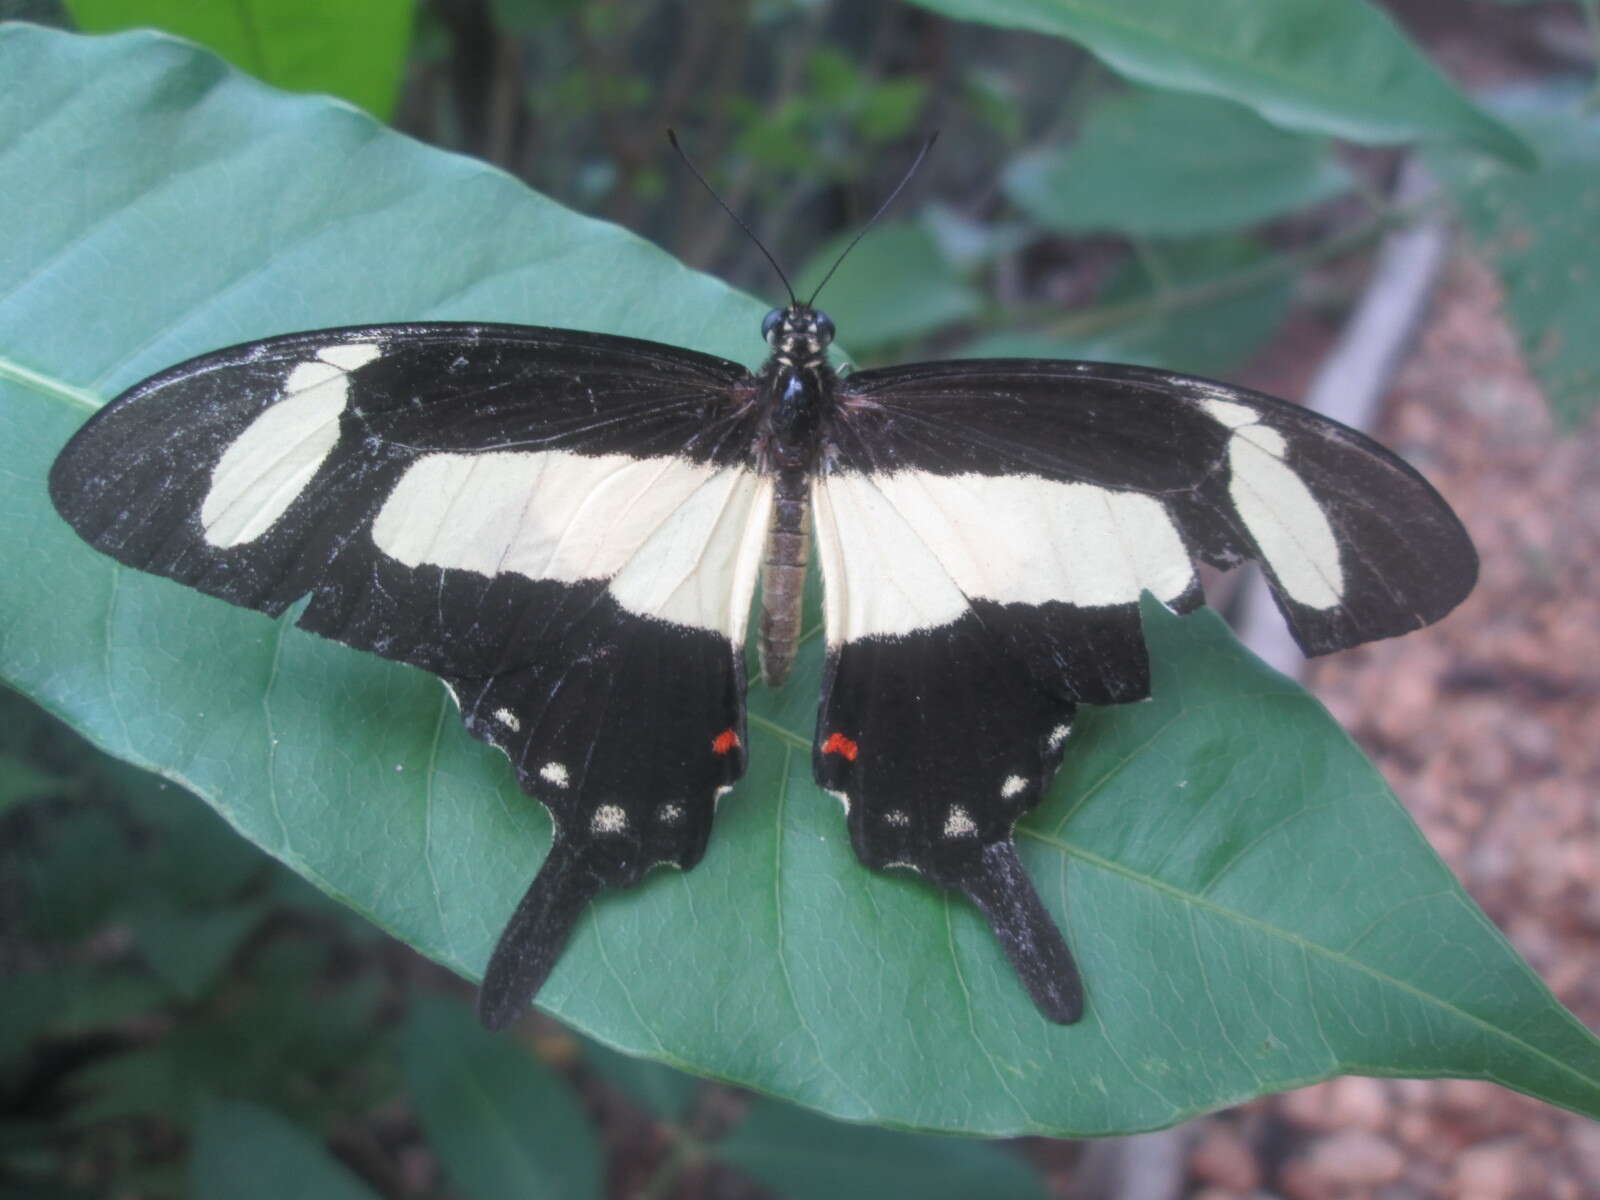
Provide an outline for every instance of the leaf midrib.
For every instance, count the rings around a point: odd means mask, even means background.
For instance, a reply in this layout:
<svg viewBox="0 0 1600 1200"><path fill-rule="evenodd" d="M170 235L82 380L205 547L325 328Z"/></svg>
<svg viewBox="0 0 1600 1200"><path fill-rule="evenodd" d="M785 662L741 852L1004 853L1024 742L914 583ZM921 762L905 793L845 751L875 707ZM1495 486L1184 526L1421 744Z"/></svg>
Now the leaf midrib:
<svg viewBox="0 0 1600 1200"><path fill-rule="evenodd" d="M10 358L0 356L0 379L8 379L30 390L71 405L91 411L97 410L103 406L105 400L96 394L32 369Z"/></svg>

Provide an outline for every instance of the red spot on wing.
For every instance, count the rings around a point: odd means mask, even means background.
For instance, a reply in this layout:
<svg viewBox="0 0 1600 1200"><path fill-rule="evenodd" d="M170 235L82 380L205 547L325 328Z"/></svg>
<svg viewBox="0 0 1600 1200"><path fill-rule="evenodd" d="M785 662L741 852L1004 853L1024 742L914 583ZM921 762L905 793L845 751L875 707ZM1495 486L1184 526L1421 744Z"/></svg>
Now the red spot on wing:
<svg viewBox="0 0 1600 1200"><path fill-rule="evenodd" d="M841 733L835 732L828 737L822 747L822 753L827 754L839 754L847 760L852 762L857 759L859 752L859 747L857 743Z"/></svg>
<svg viewBox="0 0 1600 1200"><path fill-rule="evenodd" d="M712 741L712 749L716 755L726 755L740 744L738 735L733 728L727 728Z"/></svg>

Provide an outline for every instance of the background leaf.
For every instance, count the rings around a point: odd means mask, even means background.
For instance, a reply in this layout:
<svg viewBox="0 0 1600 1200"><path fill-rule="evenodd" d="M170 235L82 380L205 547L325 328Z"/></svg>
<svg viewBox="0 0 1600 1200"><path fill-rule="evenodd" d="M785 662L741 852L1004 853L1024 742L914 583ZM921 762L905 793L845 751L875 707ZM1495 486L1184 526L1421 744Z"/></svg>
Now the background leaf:
<svg viewBox="0 0 1600 1200"><path fill-rule="evenodd" d="M935 238L920 226L906 221L887 223L870 231L850 253L848 268L835 274L818 300L842 331L850 346L862 353L932 332L945 325L972 317L980 306L980 297L945 259ZM801 298L809 297L856 233L851 231L827 242L810 256L793 283Z"/></svg>
<svg viewBox="0 0 1600 1200"><path fill-rule="evenodd" d="M598 1043L586 1042L584 1046L584 1063L595 1073L657 1119L668 1124L682 1124L700 1089L700 1081L691 1075L638 1057L622 1054Z"/></svg>
<svg viewBox="0 0 1600 1200"><path fill-rule="evenodd" d="M198 1124L189 1176L189 1195L195 1200L324 1200L378 1200L378 1196L305 1132L269 1110L240 1101L226 1101L209 1107Z"/></svg>
<svg viewBox="0 0 1600 1200"><path fill-rule="evenodd" d="M1157 86L1229 97L1248 105L1278 124L1358 141L1383 144L1418 140L1464 143L1524 166L1534 162L1529 148L1511 131L1463 97L1380 9L1364 0L1215 0L1199 7L1188 0L916 0L925 7L950 17L1056 35L1076 41L1128 78Z"/></svg>
<svg viewBox="0 0 1600 1200"><path fill-rule="evenodd" d="M1268 263L1270 256L1260 244L1248 238L1237 236L1147 245L1144 266L1125 267L1107 290L1102 311L1137 307L1141 313L1091 334L1063 336L1044 331L991 333L960 347L959 357L1042 357L1133 363L1207 375L1223 374L1238 366L1266 343L1284 320L1292 297L1293 281L1284 275L1264 279L1255 287L1218 298L1204 306L1164 308L1161 296L1177 287L1217 282L1254 265ZM1082 318L1078 315L1067 315L1065 324ZM1152 275L1150 265L1159 269L1159 280Z"/></svg>
<svg viewBox="0 0 1600 1200"><path fill-rule="evenodd" d="M773 1101L757 1099L732 1132L713 1147L716 1159L738 1168L789 1200L872 1200L888 1196L915 1196L919 1200L1043 1200L1048 1195L1035 1172L1015 1154L976 1141L912 1135L825 1120Z"/></svg>
<svg viewBox="0 0 1600 1200"><path fill-rule="evenodd" d="M430 1146L441 1162L453 1189L471 1200L512 1200L544 1196L581 1200L600 1196L600 1148L572 1089L555 1071L513 1043L483 1031L466 1005L423 995L415 1001L405 1036L404 1055L409 1091Z"/></svg>
<svg viewBox="0 0 1600 1200"><path fill-rule="evenodd" d="M548 1009L609 1044L859 1120L977 1133L1113 1133L1146 1128L1344 1071L1486 1077L1574 1108L1600 1114L1600 1044L1555 1002L1451 879L1373 771L1311 698L1249 658L1209 613L1181 620L1152 605L1145 616L1156 669L1153 702L1085 714L1057 787L1021 830L1022 854L1085 967L1090 1013L1078 1027L1049 1026L1036 1015L977 915L909 877L872 875L855 864L836 805L810 784L809 745L821 661L813 638L788 688L752 694L750 778L725 803L705 862L596 903L541 996ZM0 172L16 231L0 249L0 429L9 451L0 486L0 671L104 746L193 786L251 839L427 954L472 974L548 845L548 820L513 784L504 758L466 736L434 679L113 565L78 542L48 507L43 483L50 459L95 403L157 368L211 346L299 327L400 318L471 317L610 329L754 359L761 309L624 232L563 210L486 167L417 147L342 106L271 94L190 48L144 34L92 41L16 28L0 33L0 73L17 82L0 109Z"/></svg>
<svg viewBox="0 0 1600 1200"><path fill-rule="evenodd" d="M66 0L66 6L80 29L87 33L106 33L148 26L197 41L261 80L290 91L322 92L341 97L384 119L392 113L406 64L415 5L409 0L257 0Z"/></svg>
<svg viewBox="0 0 1600 1200"><path fill-rule="evenodd" d="M1559 428L1571 432L1600 408L1600 340L1593 335L1600 326L1600 271L1581 248L1592 247L1600 224L1600 116L1578 110L1569 89L1553 93L1523 92L1503 96L1506 114L1542 152L1542 169L1529 173L1497 171L1477 163L1436 157L1473 241L1498 276L1506 293L1506 307L1528 362L1544 390Z"/></svg>
<svg viewBox="0 0 1600 1200"><path fill-rule="evenodd" d="M1066 232L1108 232L1171 237L1236 229L1329 199L1351 186L1348 173L1331 159L1327 142L1282 131L1240 104L1220 99L1143 89L1107 97L1090 112L1076 141L1064 148L1042 150L1014 162L1003 181L1009 197L1045 227Z"/></svg>

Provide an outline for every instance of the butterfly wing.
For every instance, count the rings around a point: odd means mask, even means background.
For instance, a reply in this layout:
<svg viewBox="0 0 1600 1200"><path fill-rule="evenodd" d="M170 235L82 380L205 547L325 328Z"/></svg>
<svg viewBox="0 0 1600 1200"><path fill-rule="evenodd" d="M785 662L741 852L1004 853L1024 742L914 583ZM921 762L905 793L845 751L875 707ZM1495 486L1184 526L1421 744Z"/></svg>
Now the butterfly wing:
<svg viewBox="0 0 1600 1200"><path fill-rule="evenodd" d="M939 363L859 373L840 381L838 407L826 433L829 469L815 484L813 503L824 580L828 657L814 760L818 781L844 799L857 855L870 867L907 866L971 896L987 916L1040 1009L1058 1022L1077 1019L1082 997L1066 948L1022 872L1011 843L1014 821L1037 803L1060 760L1076 704L1134 701L1149 693L1149 670L1137 609L1145 589L1180 613L1202 602L1194 564L1260 561L1300 646L1315 654L1407 631L1444 615L1470 590L1476 574L1475 552L1453 513L1418 474L1371 440L1301 408L1241 389L1143 368L1048 361L1007 360Z"/></svg>
<svg viewBox="0 0 1600 1200"><path fill-rule="evenodd" d="M49 480L56 508L88 542L122 562L275 616L309 593L299 624L322 635L439 673L456 697L469 730L508 753L522 786L550 808L556 831L550 855L505 932L487 973L480 1011L495 1026L516 1018L551 967L577 914L600 887L629 885L658 862L692 867L705 848L716 798L744 772L743 638L770 502L770 483L748 468L754 380L738 364L632 339L514 326L431 324L329 330L279 337L206 355L142 382L104 408L63 449Z"/></svg>

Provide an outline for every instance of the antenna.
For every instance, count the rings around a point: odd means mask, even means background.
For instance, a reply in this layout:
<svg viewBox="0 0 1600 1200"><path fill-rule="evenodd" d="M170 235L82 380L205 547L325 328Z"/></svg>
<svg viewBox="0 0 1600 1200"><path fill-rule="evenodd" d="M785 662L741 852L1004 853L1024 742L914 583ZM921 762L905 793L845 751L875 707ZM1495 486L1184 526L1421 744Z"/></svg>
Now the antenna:
<svg viewBox="0 0 1600 1200"><path fill-rule="evenodd" d="M782 282L789 296L791 305L797 305L798 301L786 276L773 256L748 225L720 196L681 147L674 131L669 127L667 131L667 138L673 148L699 182L754 243L772 266Z"/></svg>
<svg viewBox="0 0 1600 1200"><path fill-rule="evenodd" d="M927 139L900 181L836 259L806 303L807 308L811 307L817 296L845 258L879 218L888 209L916 172L940 135L936 129Z"/></svg>

